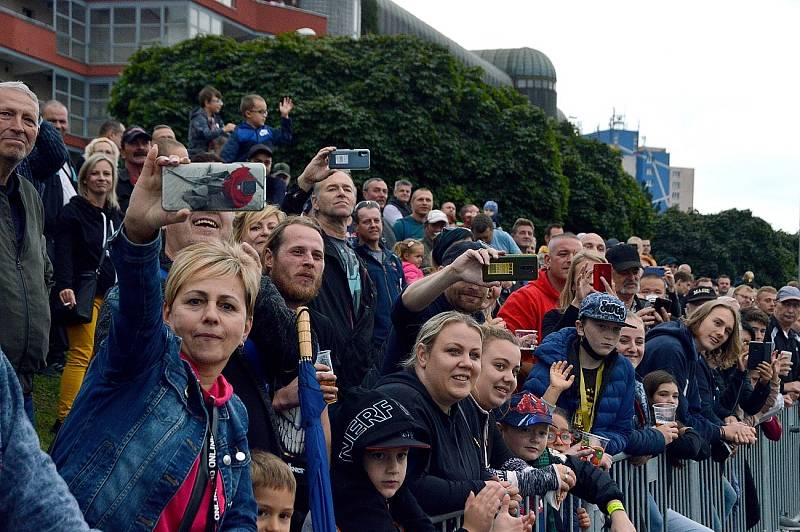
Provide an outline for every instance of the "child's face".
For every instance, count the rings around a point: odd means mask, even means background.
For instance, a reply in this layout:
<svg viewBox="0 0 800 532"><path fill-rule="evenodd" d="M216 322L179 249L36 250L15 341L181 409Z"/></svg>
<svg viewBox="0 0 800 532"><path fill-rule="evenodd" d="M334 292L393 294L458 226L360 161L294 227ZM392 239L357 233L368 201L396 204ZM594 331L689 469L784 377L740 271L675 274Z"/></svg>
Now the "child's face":
<svg viewBox="0 0 800 532"><path fill-rule="evenodd" d="M548 431L549 425L542 423L523 427L517 427L500 424L503 438L506 444L511 451L520 458L529 462L538 458L542 453L547 445Z"/></svg>
<svg viewBox="0 0 800 532"><path fill-rule="evenodd" d="M265 100L256 100L253 105L253 108L245 112L245 118L253 126L259 127L264 125L267 115L267 106Z"/></svg>
<svg viewBox="0 0 800 532"><path fill-rule="evenodd" d="M568 434L570 429L568 421L562 416L554 413L552 417L554 428L552 429L556 436L555 440L549 444L549 447L562 453L566 452L571 445L571 438Z"/></svg>
<svg viewBox="0 0 800 532"><path fill-rule="evenodd" d="M408 262L410 262L416 266L421 267L423 261L424 255L424 249L421 245L416 247L412 248L407 258Z"/></svg>
<svg viewBox="0 0 800 532"><path fill-rule="evenodd" d="M258 532L289 532L295 497L294 493L287 489L277 489L269 487L261 486L254 489L254 496L258 507L257 528Z"/></svg>
<svg viewBox="0 0 800 532"><path fill-rule="evenodd" d="M375 451L367 451L364 455L364 467L370 480L377 491L386 499L392 498L402 485L406 476L408 452L408 447L399 448Z"/></svg>
<svg viewBox="0 0 800 532"><path fill-rule="evenodd" d="M674 405L678 405L679 397L678 387L673 383L669 382L660 385L655 392L652 398L651 397L653 404L660 403L665 403Z"/></svg>

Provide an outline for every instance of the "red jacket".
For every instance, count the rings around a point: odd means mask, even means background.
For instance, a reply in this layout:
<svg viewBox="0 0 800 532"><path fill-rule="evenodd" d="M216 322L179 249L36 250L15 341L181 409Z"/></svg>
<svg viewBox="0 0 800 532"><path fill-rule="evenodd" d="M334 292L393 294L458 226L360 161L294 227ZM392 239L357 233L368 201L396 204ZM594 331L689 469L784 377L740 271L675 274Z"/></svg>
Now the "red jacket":
<svg viewBox="0 0 800 532"><path fill-rule="evenodd" d="M546 269L540 269L538 278L524 287L512 293L500 309L498 316L504 320L508 329L512 331L519 329L533 329L539 332L541 339L542 320L545 313L552 309L557 307L560 292L553 287L549 280Z"/></svg>

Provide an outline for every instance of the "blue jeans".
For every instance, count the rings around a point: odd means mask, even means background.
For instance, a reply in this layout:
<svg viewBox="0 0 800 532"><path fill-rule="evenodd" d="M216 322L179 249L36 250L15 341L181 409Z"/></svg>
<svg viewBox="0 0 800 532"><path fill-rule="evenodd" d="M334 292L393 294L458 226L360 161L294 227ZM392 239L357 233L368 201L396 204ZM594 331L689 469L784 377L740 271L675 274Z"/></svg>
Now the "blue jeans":
<svg viewBox="0 0 800 532"><path fill-rule="evenodd" d="M24 410L32 425L35 427L35 418L34 405L33 400L32 393L23 394L24 404Z"/></svg>

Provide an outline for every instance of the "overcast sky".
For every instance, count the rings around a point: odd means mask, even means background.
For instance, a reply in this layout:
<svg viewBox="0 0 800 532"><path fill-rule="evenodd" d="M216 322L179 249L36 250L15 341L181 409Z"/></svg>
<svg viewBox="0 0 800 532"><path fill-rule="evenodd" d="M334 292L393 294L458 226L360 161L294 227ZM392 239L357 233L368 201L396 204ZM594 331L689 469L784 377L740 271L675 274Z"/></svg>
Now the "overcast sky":
<svg viewBox="0 0 800 532"><path fill-rule="evenodd" d="M719 1L715 0L656 2L629 1L441 0L395 0L395 2L467 49L527 47L538 49L550 58L557 71L558 108L581 124L583 133L607 128L613 109L625 115L628 129L639 129L648 146L665 147L670 153L672 166L695 167L694 207L705 214L729 208L750 209L777 228L796 233L800 222L800 67L800 1Z"/></svg>

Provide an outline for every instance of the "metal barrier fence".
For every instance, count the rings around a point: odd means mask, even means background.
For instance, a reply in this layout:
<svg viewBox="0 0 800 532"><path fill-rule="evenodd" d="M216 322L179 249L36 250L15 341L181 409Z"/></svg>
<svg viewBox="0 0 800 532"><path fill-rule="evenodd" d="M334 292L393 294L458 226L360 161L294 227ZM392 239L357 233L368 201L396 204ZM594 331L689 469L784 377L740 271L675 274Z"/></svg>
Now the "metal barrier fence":
<svg viewBox="0 0 800 532"><path fill-rule="evenodd" d="M708 460L701 462L684 461L681 467L671 467L662 456L652 459L642 466L634 466L622 455L616 455L610 474L623 492L627 512L638 531L657 531L657 523L651 523L652 505L656 506L666 532L670 513L676 512L717 532L773 532L781 530L779 520L781 516L797 517L800 513L800 410L796 407L780 412L779 418L783 426L783 435L779 441L773 442L760 435L755 445L737 447L737 452L723 463ZM604 515L597 507L569 496L562 505L563 522L567 531L577 531L574 509L581 505L589 512L592 522L591 532L600 532L604 525ZM432 518L438 530L448 532L461 527L462 511ZM746 523L746 508L755 506L756 502L760 510L760 521L748 530ZM538 522L547 519L547 508L542 510L540 501L538 497L527 505L533 510L540 509L535 530L544 530ZM752 475L757 502L745 490L746 467ZM683 532L673 527L669 532Z"/></svg>

